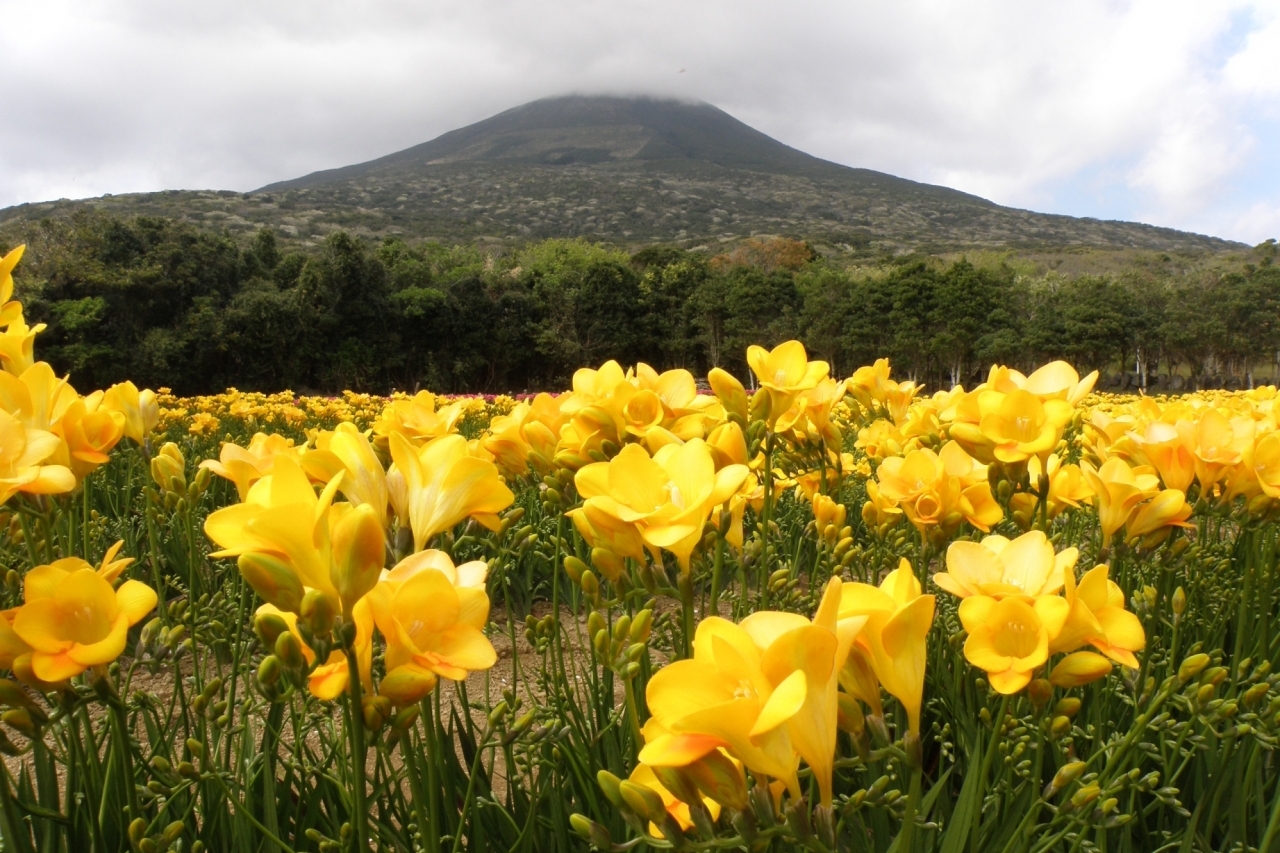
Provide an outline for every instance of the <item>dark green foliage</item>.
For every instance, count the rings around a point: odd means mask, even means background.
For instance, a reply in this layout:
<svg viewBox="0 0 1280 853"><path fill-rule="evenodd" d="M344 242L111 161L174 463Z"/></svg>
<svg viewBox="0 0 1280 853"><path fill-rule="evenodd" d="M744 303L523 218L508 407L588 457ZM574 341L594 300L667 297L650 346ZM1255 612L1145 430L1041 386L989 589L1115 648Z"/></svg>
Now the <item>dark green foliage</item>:
<svg viewBox="0 0 1280 853"><path fill-rule="evenodd" d="M717 365L746 377L745 349L798 337L839 376L887 355L897 371L935 389L976 382L995 361L1027 368L1061 357L1081 368L1196 377L1202 382L1267 373L1280 346L1280 272L1266 243L1241 262L1190 271L1136 263L1114 275L1021 274L1007 261L910 257L854 269L823 258L799 241L752 240L725 255L654 245L632 254L579 240L545 240L504 252L391 239L375 242L338 231L308 254L284 253L270 229L240 241L172 220L85 215L40 223L23 236L30 249L17 273L17 287L31 323L47 323L39 351L83 389L125 380L190 394L224 389L322 391L432 388L444 392L541 390L566 387L575 369L616 359L627 365L644 360L660 370L683 366L698 375Z"/></svg>

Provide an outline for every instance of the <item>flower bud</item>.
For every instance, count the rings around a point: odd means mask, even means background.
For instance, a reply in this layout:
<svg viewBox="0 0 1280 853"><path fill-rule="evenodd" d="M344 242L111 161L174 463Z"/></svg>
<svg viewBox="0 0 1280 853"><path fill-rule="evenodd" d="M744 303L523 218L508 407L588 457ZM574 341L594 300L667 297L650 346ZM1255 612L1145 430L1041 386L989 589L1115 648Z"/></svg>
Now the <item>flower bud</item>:
<svg viewBox="0 0 1280 853"><path fill-rule="evenodd" d="M622 558L607 549L597 547L591 550L591 564L611 581L615 582L625 573L625 564Z"/></svg>
<svg viewBox="0 0 1280 853"><path fill-rule="evenodd" d="M1088 765L1082 761L1076 761L1067 764L1060 768L1044 791L1044 796L1046 800L1064 789L1081 776Z"/></svg>
<svg viewBox="0 0 1280 853"><path fill-rule="evenodd" d="M1071 799L1071 805L1077 809L1083 808L1096 800L1102 791L1099 786L1095 784L1091 784L1083 787L1074 794Z"/></svg>
<svg viewBox="0 0 1280 853"><path fill-rule="evenodd" d="M1081 706L1081 702L1079 698L1075 697L1065 697L1056 704L1053 712L1055 716L1073 717L1079 710Z"/></svg>
<svg viewBox="0 0 1280 853"><path fill-rule="evenodd" d="M330 572L330 578L339 595L345 613L350 613L357 602L367 594L377 583L385 563L386 547L381 523L376 512L370 504L363 504L343 512L332 529L332 547L333 561ZM336 512L339 507L335 505L330 512Z"/></svg>
<svg viewBox="0 0 1280 853"><path fill-rule="evenodd" d="M632 621L629 632L629 638L632 643L642 644L647 642L651 634L653 621L653 614L651 609L645 609L638 612Z"/></svg>
<svg viewBox="0 0 1280 853"><path fill-rule="evenodd" d="M286 632L278 636L274 647L275 655L284 667L294 669L304 666L306 662L301 645L294 635Z"/></svg>
<svg viewBox="0 0 1280 853"><path fill-rule="evenodd" d="M1096 653L1083 651L1069 654L1056 664L1050 676L1050 682L1057 687L1068 689L1085 685L1104 677L1112 671L1112 663L1106 658Z"/></svg>
<svg viewBox="0 0 1280 853"><path fill-rule="evenodd" d="M1071 729L1071 723L1069 718L1065 716L1057 716L1052 719L1050 730L1051 735L1055 740L1063 737L1070 733Z"/></svg>
<svg viewBox="0 0 1280 853"><path fill-rule="evenodd" d="M0 713L0 721L33 740L39 736L30 712L25 708L13 708Z"/></svg>
<svg viewBox="0 0 1280 853"><path fill-rule="evenodd" d="M273 655L268 655L262 661L257 670L257 681L263 686L268 688L273 686L278 683L281 675L281 669L280 660Z"/></svg>
<svg viewBox="0 0 1280 853"><path fill-rule="evenodd" d="M619 787L621 796L625 803L631 810L644 819L658 823L667 815L661 796L655 791L648 787L627 781L622 781Z"/></svg>
<svg viewBox="0 0 1280 853"><path fill-rule="evenodd" d="M289 629L288 625L283 618L276 614L268 613L262 613L255 618L254 625L255 632L263 645L269 649L274 649L277 638L283 633L288 633Z"/></svg>
<svg viewBox="0 0 1280 853"><path fill-rule="evenodd" d="M581 559L571 555L564 558L564 569L574 583L579 585L581 582L582 574L588 570L587 566Z"/></svg>
<svg viewBox="0 0 1280 853"><path fill-rule="evenodd" d="M617 808L622 808L626 805L622 797L620 786L622 780L618 777L606 770L600 770L597 774L597 781L602 791L610 802Z"/></svg>
<svg viewBox="0 0 1280 853"><path fill-rule="evenodd" d="M1027 689L1027 695L1034 709L1038 711L1044 707L1052 699L1053 686L1049 681L1043 678L1037 678L1030 682Z"/></svg>
<svg viewBox="0 0 1280 853"><path fill-rule="evenodd" d="M298 612L310 630L313 638L326 638L330 637L337 616L335 604L331 598L319 590L313 589L307 591L301 602Z"/></svg>
<svg viewBox="0 0 1280 853"><path fill-rule="evenodd" d="M1184 684L1200 675L1210 661L1209 655L1203 653L1199 653L1190 656L1185 659L1180 666L1178 672L1179 681Z"/></svg>
<svg viewBox="0 0 1280 853"><path fill-rule="evenodd" d="M297 613L303 596L303 587L297 575L290 566L274 556L256 552L248 552L238 556L237 565L242 576L254 591L265 601L282 611Z"/></svg>
<svg viewBox="0 0 1280 853"><path fill-rule="evenodd" d="M713 750L685 768L700 792L708 798L726 808L738 811L745 810L748 803L748 792L743 768L719 750Z"/></svg>
<svg viewBox="0 0 1280 853"><path fill-rule="evenodd" d="M694 779L686 771L685 767L651 766L652 771L657 781L678 800L687 804L701 804L702 798Z"/></svg>

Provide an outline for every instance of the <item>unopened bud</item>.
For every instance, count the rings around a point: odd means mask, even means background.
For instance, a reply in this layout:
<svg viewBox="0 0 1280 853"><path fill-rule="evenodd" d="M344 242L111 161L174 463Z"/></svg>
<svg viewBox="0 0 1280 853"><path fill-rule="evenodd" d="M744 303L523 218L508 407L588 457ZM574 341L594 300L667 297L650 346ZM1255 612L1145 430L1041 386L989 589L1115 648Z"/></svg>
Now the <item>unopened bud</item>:
<svg viewBox="0 0 1280 853"><path fill-rule="evenodd" d="M1179 681L1184 684L1199 676L1202 671L1208 666L1210 659L1208 655L1203 653L1199 653L1190 656L1185 659L1179 667L1178 674Z"/></svg>

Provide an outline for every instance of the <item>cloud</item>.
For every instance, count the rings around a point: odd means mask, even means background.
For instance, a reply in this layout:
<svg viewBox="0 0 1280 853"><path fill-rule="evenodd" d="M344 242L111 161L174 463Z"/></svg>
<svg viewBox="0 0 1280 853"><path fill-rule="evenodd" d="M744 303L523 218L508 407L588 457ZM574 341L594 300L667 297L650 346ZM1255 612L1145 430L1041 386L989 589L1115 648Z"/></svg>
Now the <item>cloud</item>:
<svg viewBox="0 0 1280 853"><path fill-rule="evenodd" d="M1254 126L1280 107L1280 2L1206 2L1202 0L1083 0L1070 4L980 0L959 4L922 0L877 4L806 0L783 4L763 0L515 2L511 0L226 1L198 4L132 0L10 2L0 40L0 73L6 81L6 116L0 124L0 205L56 197L170 188L246 188L387 154L537 97L572 91L644 92L708 100L776 138L827 159L964 189L1006 204L1103 218L1136 218L1177 227L1213 227L1222 236L1254 239L1263 211L1280 206L1275 189L1250 190L1249 174L1280 172L1280 154Z"/></svg>

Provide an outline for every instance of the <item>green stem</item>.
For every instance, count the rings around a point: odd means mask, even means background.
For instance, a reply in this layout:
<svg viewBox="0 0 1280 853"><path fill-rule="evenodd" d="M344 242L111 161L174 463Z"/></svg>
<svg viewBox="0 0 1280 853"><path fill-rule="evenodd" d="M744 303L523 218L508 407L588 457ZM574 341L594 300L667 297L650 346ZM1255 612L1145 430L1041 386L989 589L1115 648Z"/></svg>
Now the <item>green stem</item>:
<svg viewBox="0 0 1280 853"><path fill-rule="evenodd" d="M718 602L721 592L722 575L725 546L724 536L717 532L716 547L713 566L709 606L707 611L709 615L719 615Z"/></svg>
<svg viewBox="0 0 1280 853"><path fill-rule="evenodd" d="M689 659L692 655L692 650L694 629L693 590L691 574L682 569L680 575L678 584L682 602L683 642L683 657Z"/></svg>
<svg viewBox="0 0 1280 853"><path fill-rule="evenodd" d="M922 777L923 769L917 765L912 772L910 786L904 814L903 822L897 844L897 853L912 853L912 847L917 813L921 797Z"/></svg>
<svg viewBox="0 0 1280 853"><path fill-rule="evenodd" d="M970 830L970 853L980 853L980 836L983 806L989 773L995 757L1010 703L1010 696L1003 696L979 773L977 794L974 807L976 811L972 819Z"/></svg>
<svg viewBox="0 0 1280 853"><path fill-rule="evenodd" d="M368 812L366 804L366 752L362 707L362 692L357 654L353 642L344 652L347 660L349 675L348 704L348 731L352 745L354 806L352 820L358 851L365 853L369 850L368 827Z"/></svg>

